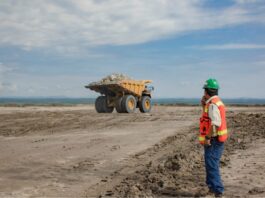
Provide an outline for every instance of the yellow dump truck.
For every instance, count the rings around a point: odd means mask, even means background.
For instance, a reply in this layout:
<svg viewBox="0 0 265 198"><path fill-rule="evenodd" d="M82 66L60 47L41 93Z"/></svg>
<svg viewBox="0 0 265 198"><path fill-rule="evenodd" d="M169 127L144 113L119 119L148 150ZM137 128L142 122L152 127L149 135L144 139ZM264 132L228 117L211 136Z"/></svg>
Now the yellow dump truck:
<svg viewBox="0 0 265 198"><path fill-rule="evenodd" d="M142 113L146 113L151 111L152 104L151 103L151 93L154 88L148 84L152 82L151 80L140 80L140 81L128 79L104 83L91 83L85 87L97 92L101 94L95 101L95 108L98 113L112 113L115 108L118 113L130 113L134 112L136 108L139 108Z"/></svg>

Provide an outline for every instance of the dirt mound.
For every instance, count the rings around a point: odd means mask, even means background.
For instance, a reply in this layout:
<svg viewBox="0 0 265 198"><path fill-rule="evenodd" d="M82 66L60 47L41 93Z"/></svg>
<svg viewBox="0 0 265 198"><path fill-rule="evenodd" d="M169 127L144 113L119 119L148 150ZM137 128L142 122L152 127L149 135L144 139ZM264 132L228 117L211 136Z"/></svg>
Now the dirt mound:
<svg viewBox="0 0 265 198"><path fill-rule="evenodd" d="M246 149L249 143L250 143L259 138L265 138L265 126L264 128L265 120L265 115L261 113L255 113L257 114L251 113L247 114L245 113L241 113L234 115L232 114L229 118L228 122L229 126L230 137L229 142L232 147L228 146L227 150L242 149Z"/></svg>
<svg viewBox="0 0 265 198"><path fill-rule="evenodd" d="M115 195L123 197L148 197L157 195L162 196L162 195L169 196L202 196L205 190L203 189L198 189L197 186L203 186L203 180L201 178L204 170L202 160L201 151L198 145L194 144L195 139L193 135L186 138L183 136L179 136L181 137L174 142L176 149L172 152L155 162L151 161L141 170L137 171L132 175L126 178L118 185L114 189ZM192 131L197 130L193 128ZM183 144L184 141L187 144Z"/></svg>
<svg viewBox="0 0 265 198"><path fill-rule="evenodd" d="M179 136L169 143L175 145L175 149L158 159L147 162L143 168L124 178L120 183L110 190L107 191L104 195L119 197L145 197L168 196L194 197L205 196L207 191L204 183L205 179L203 156L203 151L200 145L196 144L197 138L197 134L195 135L194 131L198 131L197 127L193 128L186 134L192 134L185 136ZM229 156L231 152L236 149L244 149L248 148L249 144L258 138L265 138L265 131L264 127L265 121L265 114L261 113L253 114L242 113L236 114L232 112L228 112L228 125L230 133L230 137L226 144L224 154L220 165L225 166L229 164ZM249 193L255 194L254 190Z"/></svg>

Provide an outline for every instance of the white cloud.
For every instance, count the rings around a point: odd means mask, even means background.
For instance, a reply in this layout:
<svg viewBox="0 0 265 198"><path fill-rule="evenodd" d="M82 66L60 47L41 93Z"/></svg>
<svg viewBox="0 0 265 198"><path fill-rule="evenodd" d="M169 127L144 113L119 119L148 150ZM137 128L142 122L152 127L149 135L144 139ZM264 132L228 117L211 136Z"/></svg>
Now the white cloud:
<svg viewBox="0 0 265 198"><path fill-rule="evenodd" d="M250 50L255 49L253 50L261 49L265 49L265 45L253 44L232 44L233 43L229 44L213 45L197 46L192 47L196 49L211 50Z"/></svg>
<svg viewBox="0 0 265 198"><path fill-rule="evenodd" d="M260 3L264 0L234 0L236 3L243 4L256 3Z"/></svg>
<svg viewBox="0 0 265 198"><path fill-rule="evenodd" d="M4 90L4 86L2 82L0 82L0 93Z"/></svg>
<svg viewBox="0 0 265 198"><path fill-rule="evenodd" d="M256 61L255 64L259 66L263 66L264 69L265 64L265 60L262 61Z"/></svg>
<svg viewBox="0 0 265 198"><path fill-rule="evenodd" d="M15 84L8 83L0 82L0 94L6 92L4 93L15 92L17 91L17 85Z"/></svg>
<svg viewBox="0 0 265 198"><path fill-rule="evenodd" d="M213 9L205 8L202 0L187 0L183 1L177 0L132 0L128 1L106 0L67 0L63 1L43 0L36 1L26 0L22 1L16 0L1 2L0 9L0 19L1 23L0 32L0 45L14 45L26 50L30 50L36 47L51 47L51 49L60 49L64 48L76 51L76 45L78 48L102 45L121 45L142 43L192 31L199 30L218 28L231 25L236 25L254 21L259 21L264 15L256 12L253 8L249 9L241 3L247 1L237 0L237 3L227 8L221 9Z"/></svg>
<svg viewBox="0 0 265 198"><path fill-rule="evenodd" d="M3 93L16 92L17 90L17 86L16 84L7 82L7 78L5 78L9 75L8 74L12 73L14 70L14 68L6 65L0 62L0 96Z"/></svg>
<svg viewBox="0 0 265 198"><path fill-rule="evenodd" d="M0 91L0 96L10 97L14 96L17 97L33 97L31 96L48 97L54 96L61 97L87 97L99 95L97 93L88 90L84 86L91 82L96 81L102 78L102 76L92 75L86 74L82 75L68 74L52 75L38 74L32 75L25 73L13 73L8 80L4 82L0 80L0 86L2 87Z"/></svg>
<svg viewBox="0 0 265 198"><path fill-rule="evenodd" d="M14 68L8 67L9 66L3 64L3 63L0 62L0 76L6 73L11 72L15 69Z"/></svg>

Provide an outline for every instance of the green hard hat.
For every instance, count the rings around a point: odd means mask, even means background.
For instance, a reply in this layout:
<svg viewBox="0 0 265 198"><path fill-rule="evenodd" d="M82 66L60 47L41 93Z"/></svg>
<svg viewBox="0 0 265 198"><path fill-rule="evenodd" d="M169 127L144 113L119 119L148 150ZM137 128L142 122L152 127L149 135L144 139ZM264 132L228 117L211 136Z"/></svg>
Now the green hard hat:
<svg viewBox="0 0 265 198"><path fill-rule="evenodd" d="M220 87L216 79L213 79L211 78L207 80L204 85L203 88L204 89L208 88L209 89L219 89Z"/></svg>

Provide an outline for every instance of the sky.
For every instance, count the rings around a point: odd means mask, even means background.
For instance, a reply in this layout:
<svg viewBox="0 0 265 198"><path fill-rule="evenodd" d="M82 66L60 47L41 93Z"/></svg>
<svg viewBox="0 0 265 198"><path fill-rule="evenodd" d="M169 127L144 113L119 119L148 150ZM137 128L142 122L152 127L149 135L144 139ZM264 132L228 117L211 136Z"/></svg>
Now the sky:
<svg viewBox="0 0 265 198"><path fill-rule="evenodd" d="M160 98L198 98L202 96L203 92L202 86L208 78L214 78L218 80L220 87L219 96L226 98L265 98L265 0L133 0L127 1L115 0L0 0L0 97L97 97L96 93L83 87L91 82L96 81L112 73L121 73L138 80L147 79L153 80L152 84L155 88L153 97Z"/></svg>

